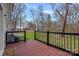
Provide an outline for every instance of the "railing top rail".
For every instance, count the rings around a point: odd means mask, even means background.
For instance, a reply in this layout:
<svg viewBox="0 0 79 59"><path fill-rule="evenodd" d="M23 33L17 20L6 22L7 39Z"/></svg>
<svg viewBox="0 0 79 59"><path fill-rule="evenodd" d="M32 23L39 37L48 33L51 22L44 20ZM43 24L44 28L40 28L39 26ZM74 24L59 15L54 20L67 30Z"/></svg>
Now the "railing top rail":
<svg viewBox="0 0 79 59"><path fill-rule="evenodd" d="M74 33L62 32L50 32L48 33L55 34L60 34L71 35L79 35L79 33Z"/></svg>
<svg viewBox="0 0 79 59"><path fill-rule="evenodd" d="M38 32L47 33L47 31L35 31Z"/></svg>
<svg viewBox="0 0 79 59"><path fill-rule="evenodd" d="M60 34L71 35L79 35L79 33L74 33L62 32L51 32L49 31L50 34ZM47 33L47 31L37 31L35 32Z"/></svg>
<svg viewBox="0 0 79 59"><path fill-rule="evenodd" d="M15 33L24 32L26 31L8 31L5 33Z"/></svg>

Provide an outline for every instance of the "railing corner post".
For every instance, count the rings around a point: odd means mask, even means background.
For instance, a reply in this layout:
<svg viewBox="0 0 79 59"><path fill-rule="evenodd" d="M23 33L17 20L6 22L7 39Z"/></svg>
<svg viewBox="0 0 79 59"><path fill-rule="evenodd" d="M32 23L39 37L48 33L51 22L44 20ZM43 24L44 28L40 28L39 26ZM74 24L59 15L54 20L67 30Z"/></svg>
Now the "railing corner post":
<svg viewBox="0 0 79 59"><path fill-rule="evenodd" d="M47 31L47 45L49 45L49 31Z"/></svg>
<svg viewBox="0 0 79 59"><path fill-rule="evenodd" d="M5 37L6 41L5 39L6 46L7 44L7 32L4 34L6 35Z"/></svg>
<svg viewBox="0 0 79 59"><path fill-rule="evenodd" d="M36 40L36 30L34 30L34 40Z"/></svg>
<svg viewBox="0 0 79 59"><path fill-rule="evenodd" d="M24 43L26 40L26 31L24 31Z"/></svg>

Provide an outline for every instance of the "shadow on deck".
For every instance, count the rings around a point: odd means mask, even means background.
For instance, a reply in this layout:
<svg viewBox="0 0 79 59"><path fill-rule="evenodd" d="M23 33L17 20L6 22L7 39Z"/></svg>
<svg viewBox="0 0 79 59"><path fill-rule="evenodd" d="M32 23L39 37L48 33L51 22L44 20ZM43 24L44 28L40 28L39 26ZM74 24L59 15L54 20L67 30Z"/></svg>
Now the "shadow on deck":
<svg viewBox="0 0 79 59"><path fill-rule="evenodd" d="M33 40L33 41L27 41L27 42L19 42L19 43L8 44L6 48L7 50L9 50L8 54L7 53L5 55L12 55L12 54L10 54L11 53L10 50L12 50L13 49L14 51L12 51L12 52L14 56L71 56L71 54L67 52L58 49L47 45L40 42L39 41ZM10 49L10 50L9 50Z"/></svg>

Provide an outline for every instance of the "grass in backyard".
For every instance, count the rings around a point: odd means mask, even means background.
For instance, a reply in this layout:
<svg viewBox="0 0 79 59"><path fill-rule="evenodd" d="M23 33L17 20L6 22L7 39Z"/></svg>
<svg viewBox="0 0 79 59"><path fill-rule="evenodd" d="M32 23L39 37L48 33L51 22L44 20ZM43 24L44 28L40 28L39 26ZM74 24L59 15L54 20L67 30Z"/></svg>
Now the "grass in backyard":
<svg viewBox="0 0 79 59"><path fill-rule="evenodd" d="M34 31L32 31L28 30L27 32L26 30L26 39L29 40L34 40Z"/></svg>
<svg viewBox="0 0 79 59"><path fill-rule="evenodd" d="M32 30L27 30L26 33L26 40L34 40L34 31ZM19 40L24 40L24 33L14 33L14 35L18 37L19 38L21 39Z"/></svg>

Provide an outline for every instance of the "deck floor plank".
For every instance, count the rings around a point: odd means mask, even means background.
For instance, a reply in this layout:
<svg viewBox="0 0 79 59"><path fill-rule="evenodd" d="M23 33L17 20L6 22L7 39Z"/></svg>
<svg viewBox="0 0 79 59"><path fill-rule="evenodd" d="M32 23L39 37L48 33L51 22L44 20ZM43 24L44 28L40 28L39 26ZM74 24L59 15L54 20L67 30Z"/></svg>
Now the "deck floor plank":
<svg viewBox="0 0 79 59"><path fill-rule="evenodd" d="M7 45L6 49L10 48L14 48L12 47L16 48L16 56L71 56L71 54L69 53L58 49L47 45L35 40L32 41L22 42L10 44Z"/></svg>

